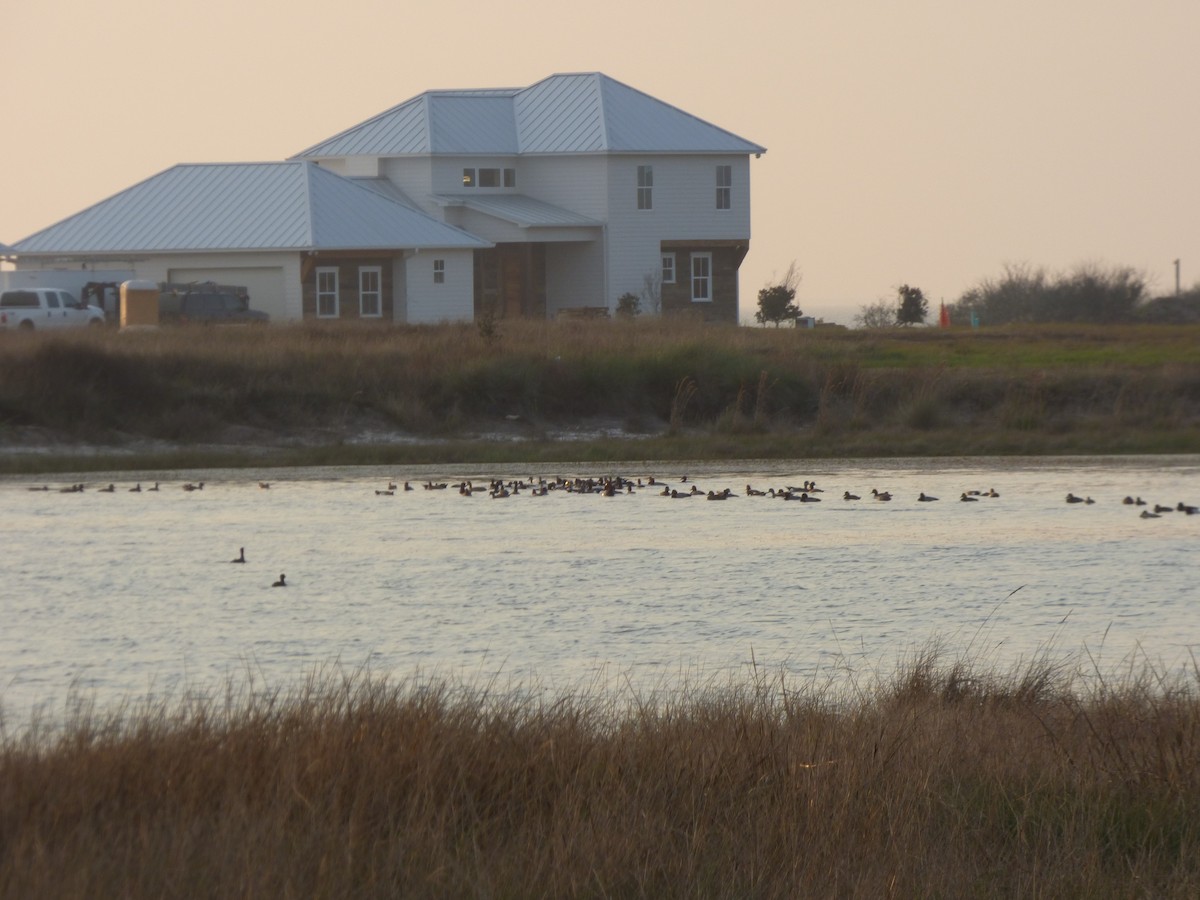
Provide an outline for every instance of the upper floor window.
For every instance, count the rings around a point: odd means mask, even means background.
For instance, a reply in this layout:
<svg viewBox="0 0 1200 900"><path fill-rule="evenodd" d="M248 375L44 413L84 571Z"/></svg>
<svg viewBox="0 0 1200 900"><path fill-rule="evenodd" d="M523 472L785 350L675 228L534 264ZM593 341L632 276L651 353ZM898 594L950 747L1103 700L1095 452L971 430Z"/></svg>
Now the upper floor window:
<svg viewBox="0 0 1200 900"><path fill-rule="evenodd" d="M316 272L316 313L319 318L335 318L339 316L339 289L338 280L339 270L335 268L318 268Z"/></svg>
<svg viewBox="0 0 1200 900"><path fill-rule="evenodd" d="M732 172L732 165L717 165L716 170L716 209L721 210L727 210L731 208Z"/></svg>
<svg viewBox="0 0 1200 900"><path fill-rule="evenodd" d="M712 302L712 253L704 253L692 253L691 258L691 268L692 302Z"/></svg>
<svg viewBox="0 0 1200 900"><path fill-rule="evenodd" d="M463 187L497 188L502 186L506 188L516 187L516 174L514 168L464 168L462 181Z"/></svg>
<svg viewBox="0 0 1200 900"><path fill-rule="evenodd" d="M436 284L441 284L445 282L445 259L433 259L433 282Z"/></svg>
<svg viewBox="0 0 1200 900"><path fill-rule="evenodd" d="M662 256L662 283L667 284L674 284L676 280L675 267L675 253L664 253Z"/></svg>
<svg viewBox="0 0 1200 900"><path fill-rule="evenodd" d="M359 283L360 317L378 317L382 316L381 299L381 267L360 267L359 272Z"/></svg>
<svg viewBox="0 0 1200 900"><path fill-rule="evenodd" d="M652 210L653 167L649 165L638 165L637 170L637 209L642 210Z"/></svg>

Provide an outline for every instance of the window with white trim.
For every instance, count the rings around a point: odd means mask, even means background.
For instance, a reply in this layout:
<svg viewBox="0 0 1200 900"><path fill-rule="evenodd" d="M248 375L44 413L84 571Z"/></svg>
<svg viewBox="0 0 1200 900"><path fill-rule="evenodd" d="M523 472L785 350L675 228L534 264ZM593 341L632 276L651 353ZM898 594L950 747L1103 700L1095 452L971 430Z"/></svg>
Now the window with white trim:
<svg viewBox="0 0 1200 900"><path fill-rule="evenodd" d="M381 294L381 267L374 267L359 267L359 286L360 316L365 318L382 316Z"/></svg>
<svg viewBox="0 0 1200 900"><path fill-rule="evenodd" d="M339 268L333 267L331 268L317 268L316 273L316 313L318 318L336 318L340 315L339 300Z"/></svg>
<svg viewBox="0 0 1200 900"><path fill-rule="evenodd" d="M717 165L716 170L716 210L731 210L732 170L732 165Z"/></svg>
<svg viewBox="0 0 1200 900"><path fill-rule="evenodd" d="M662 253L662 260L661 279L663 284L674 284L676 280L675 257L675 253Z"/></svg>
<svg viewBox="0 0 1200 900"><path fill-rule="evenodd" d="M642 210L651 210L653 206L652 198L653 178L653 165L638 165L637 170L637 209Z"/></svg>
<svg viewBox="0 0 1200 900"><path fill-rule="evenodd" d="M443 284L445 281L445 259L433 259L433 282L436 284Z"/></svg>
<svg viewBox="0 0 1200 900"><path fill-rule="evenodd" d="M691 293L693 302L712 302L712 253L691 253L691 282L692 288Z"/></svg>

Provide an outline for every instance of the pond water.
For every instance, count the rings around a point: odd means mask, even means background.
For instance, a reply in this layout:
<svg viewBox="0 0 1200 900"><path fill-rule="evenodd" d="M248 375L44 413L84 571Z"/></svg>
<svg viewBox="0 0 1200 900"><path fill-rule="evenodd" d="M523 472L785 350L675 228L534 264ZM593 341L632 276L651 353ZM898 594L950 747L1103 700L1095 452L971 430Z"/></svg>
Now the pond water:
<svg viewBox="0 0 1200 900"><path fill-rule="evenodd" d="M70 476L47 484L29 477L0 479L0 702L10 724L38 711L54 718L81 694L102 704L217 689L250 673L261 682L286 688L331 665L395 678L434 677L567 689L613 681L640 684L711 679L755 667L814 677L839 669L891 672L897 659L934 643L1002 670L1046 652L1081 658L1100 669L1142 658L1165 670L1189 666L1200 639L1200 516L1177 511L1142 519L1155 505L1200 504L1200 456L1183 457L762 462L567 466L555 471L474 468L245 470ZM613 497L561 490L493 499L485 490L463 497L458 482L607 475L641 478L645 487ZM780 490L810 481L822 489L816 504L745 495L746 487ZM660 496L661 485L683 491L695 484L705 495L680 500ZM964 490L1000 494L961 503ZM705 500L708 490L733 493L722 503ZM72 481L87 482L82 493L60 493ZM871 499L872 488L894 495L889 503ZM1067 504L1068 491L1096 502ZM1125 496L1145 498L1147 506L1125 505ZM394 495L381 494L391 480L402 483ZM246 563L230 563L244 546ZM920 492L942 499L918 503ZM271 587L285 572L287 587Z"/></svg>

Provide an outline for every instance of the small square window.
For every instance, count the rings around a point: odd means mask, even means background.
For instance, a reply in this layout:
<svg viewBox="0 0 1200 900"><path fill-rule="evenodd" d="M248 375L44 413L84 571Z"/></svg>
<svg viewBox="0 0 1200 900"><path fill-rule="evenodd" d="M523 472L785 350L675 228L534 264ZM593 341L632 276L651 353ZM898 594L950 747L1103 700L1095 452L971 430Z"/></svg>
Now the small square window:
<svg viewBox="0 0 1200 900"><path fill-rule="evenodd" d="M478 186L482 188L494 188L500 186L500 169L496 168L482 168L478 170Z"/></svg>
<svg viewBox="0 0 1200 900"><path fill-rule="evenodd" d="M476 170L473 168L464 168L463 171L462 182L464 187L474 187L476 183Z"/></svg>
<svg viewBox="0 0 1200 900"><path fill-rule="evenodd" d="M441 284L445 282L445 259L433 259L433 280L435 284Z"/></svg>

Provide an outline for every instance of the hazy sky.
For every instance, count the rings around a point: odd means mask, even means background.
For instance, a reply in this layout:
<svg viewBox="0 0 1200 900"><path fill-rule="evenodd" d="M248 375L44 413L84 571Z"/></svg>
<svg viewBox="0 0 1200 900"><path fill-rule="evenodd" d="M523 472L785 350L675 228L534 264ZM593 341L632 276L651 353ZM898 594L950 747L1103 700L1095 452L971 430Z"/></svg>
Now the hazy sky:
<svg viewBox="0 0 1200 900"><path fill-rule="evenodd" d="M934 305L1020 262L1061 273L1083 262L1137 267L1162 292L1174 291L1176 257L1185 289L1200 280L1200 3L1195 0L839 0L599 2L384 2L380 0L177 0L156 5L137 0L0 0L0 54L7 77L3 106L1 242L12 243L177 163L280 160L427 89L525 86L557 72L600 71L769 148L752 166L753 237L741 278L743 319L753 316L758 289L794 261L803 277L797 300L804 312L848 324L861 305L894 296L899 283L919 285Z"/></svg>

